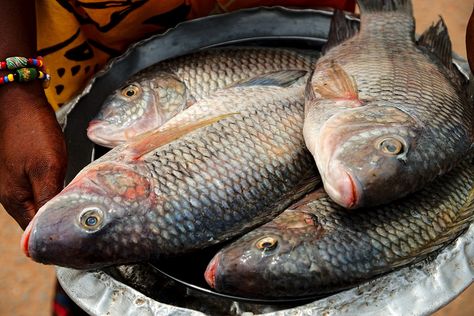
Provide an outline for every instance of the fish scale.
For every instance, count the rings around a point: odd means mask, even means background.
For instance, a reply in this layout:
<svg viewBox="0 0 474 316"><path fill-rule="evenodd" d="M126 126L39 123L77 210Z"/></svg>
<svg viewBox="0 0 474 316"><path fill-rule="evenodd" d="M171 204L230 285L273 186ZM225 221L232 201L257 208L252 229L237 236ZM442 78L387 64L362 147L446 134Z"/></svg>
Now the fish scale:
<svg viewBox="0 0 474 316"><path fill-rule="evenodd" d="M317 184L317 174L309 152L305 148L302 134L303 116L303 87L285 88L268 86L233 88L217 93L212 97L199 102L170 121L161 129L144 136L136 141L117 147L81 171L65 190L45 205L25 233L30 256L37 261L78 268L99 267L113 263L137 262L190 252L224 241L271 219ZM92 208L103 221L103 226L89 233L81 223L82 214ZM178 127L184 128L189 124L199 124L206 119L210 122L160 144L166 135L176 135ZM84 253L70 252L74 245L80 245ZM119 252L107 245L119 243ZM114 201L120 196L120 204Z"/></svg>
<svg viewBox="0 0 474 316"><path fill-rule="evenodd" d="M285 211L272 221L252 231L219 251L209 265L206 272L206 280L218 291L235 295L244 295L248 297L289 297L322 294L341 290L361 283L405 265L420 261L430 254L446 245L457 237L472 221L474 215L474 161L470 158L445 175L438 178L420 191L388 205L361 209L355 212L348 212L331 200L322 189L306 197L304 203ZM257 241L267 237L273 237L278 242L274 248L263 250L257 247ZM313 225L301 221L302 214L312 214L318 221ZM295 219L299 219L300 224L296 229L294 225ZM247 279L255 281L248 284Z"/></svg>

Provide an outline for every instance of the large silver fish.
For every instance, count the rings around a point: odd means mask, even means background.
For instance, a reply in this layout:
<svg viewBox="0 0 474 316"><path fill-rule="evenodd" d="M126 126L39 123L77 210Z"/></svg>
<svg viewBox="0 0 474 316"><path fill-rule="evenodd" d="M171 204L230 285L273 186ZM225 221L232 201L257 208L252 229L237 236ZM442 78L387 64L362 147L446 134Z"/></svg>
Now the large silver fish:
<svg viewBox="0 0 474 316"><path fill-rule="evenodd" d="M159 127L192 104L220 89L227 88L266 74L282 71L294 71L299 70L305 72L311 70L316 56L285 49L271 48L216 48L162 62L152 67L146 69L133 76L119 89L107 98L96 118L90 122L87 133L89 138L97 144L108 147L113 147L126 141L140 134ZM260 84L257 79L254 84Z"/></svg>
<svg viewBox="0 0 474 316"><path fill-rule="evenodd" d="M360 0L361 17L360 32L354 35L355 31L340 12L335 15L326 53L317 63L306 92L304 137L308 148L313 155L321 175L326 191L334 201L347 208L355 208L389 202L421 188L436 177L448 171L463 158L471 146L473 139L473 106L468 102L465 84L452 64L451 45L445 24L442 20L430 28L415 42L411 0Z"/></svg>
<svg viewBox="0 0 474 316"><path fill-rule="evenodd" d="M305 148L302 134L303 120L303 86L292 88L268 87L239 87L222 91L184 111L160 129L140 137L135 141L115 148L87 167L59 194L41 208L24 233L22 243L25 251L34 261L77 268L94 268L114 264L145 261L196 250L228 239L267 221L282 211L295 200L314 188L317 182L315 168L310 154Z"/></svg>
<svg viewBox="0 0 474 316"><path fill-rule="evenodd" d="M364 282L379 275L408 264L419 261L456 238L472 221L474 214L474 162L466 161L422 190L388 205L349 212L332 201L322 189L314 192L270 222L254 230L223 249L213 258L206 271L205 276L208 283L219 292L250 297L293 297L322 294L341 290Z"/></svg>

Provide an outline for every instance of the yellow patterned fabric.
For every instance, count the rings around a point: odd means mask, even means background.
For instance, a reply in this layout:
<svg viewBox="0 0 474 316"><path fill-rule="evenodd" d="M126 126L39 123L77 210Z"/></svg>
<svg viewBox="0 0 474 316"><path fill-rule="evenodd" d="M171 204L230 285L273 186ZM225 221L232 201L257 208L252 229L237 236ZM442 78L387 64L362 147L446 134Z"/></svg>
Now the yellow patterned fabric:
<svg viewBox="0 0 474 316"><path fill-rule="evenodd" d="M50 87L45 91L51 105L56 109L76 95L86 84L93 74L103 67L107 60L122 53L132 43L163 31L184 20L251 7L262 6L284 5L296 7L307 7L330 6L352 11L355 5L353 0L268 0L264 1L254 0L129 0L37 0L36 4L37 16L37 35L38 55L44 56L46 64L50 70L52 77Z"/></svg>

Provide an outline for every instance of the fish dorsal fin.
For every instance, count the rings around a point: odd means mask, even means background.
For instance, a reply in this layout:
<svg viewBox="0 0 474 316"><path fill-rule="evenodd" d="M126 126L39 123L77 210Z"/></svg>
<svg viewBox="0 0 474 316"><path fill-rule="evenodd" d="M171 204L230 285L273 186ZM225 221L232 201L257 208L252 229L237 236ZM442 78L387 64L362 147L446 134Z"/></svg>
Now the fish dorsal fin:
<svg viewBox="0 0 474 316"><path fill-rule="evenodd" d="M357 84L354 79L338 64L332 61L329 67L323 70L320 70L320 77L325 78L322 80L318 80L314 83L310 83L312 87L307 87L307 90L311 89L313 97L325 99L355 100L359 100ZM311 92L307 92L307 96L311 96Z"/></svg>
<svg viewBox="0 0 474 316"><path fill-rule="evenodd" d="M418 41L418 45L425 48L439 58L446 67L451 68L452 66L452 47L446 24L445 24L443 19L440 17L439 21L435 24L431 25L420 37Z"/></svg>
<svg viewBox="0 0 474 316"><path fill-rule="evenodd" d="M288 87L299 79L307 74L307 70L286 70L284 71L280 71L272 72L256 76L256 77L238 82L229 87L238 87L261 86L275 86Z"/></svg>
<svg viewBox="0 0 474 316"><path fill-rule="evenodd" d="M131 154L131 160L138 160L148 153L160 147L170 143L194 131L217 122L238 113L227 113L219 116L209 117L203 119L195 122L188 122L178 126L174 125L167 129L157 129L138 136L131 142L127 144L127 148Z"/></svg>
<svg viewBox="0 0 474 316"><path fill-rule="evenodd" d="M358 25L347 19L346 18L344 13L340 10L335 10L332 18L329 32L328 39L322 50L323 55L332 48L336 46L357 34L358 30Z"/></svg>
<svg viewBox="0 0 474 316"><path fill-rule="evenodd" d="M390 11L394 11L405 12L412 15L412 5L411 0L357 0L361 13L361 17L364 13L373 12L378 12L383 11L387 12Z"/></svg>

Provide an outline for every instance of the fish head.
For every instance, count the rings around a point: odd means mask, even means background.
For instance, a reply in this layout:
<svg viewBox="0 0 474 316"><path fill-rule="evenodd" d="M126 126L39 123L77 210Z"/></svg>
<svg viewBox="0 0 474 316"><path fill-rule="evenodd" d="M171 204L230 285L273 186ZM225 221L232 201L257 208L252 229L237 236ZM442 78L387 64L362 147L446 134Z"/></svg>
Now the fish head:
<svg viewBox="0 0 474 316"><path fill-rule="evenodd" d="M139 261L147 258L143 247L147 248L147 240L141 238L142 231L147 228L143 225L143 209L149 208L150 186L147 179L136 172L126 167L108 165L101 169L92 169L79 174L63 191L44 205L29 224L22 237L22 247L26 255L37 262L81 269L99 268L113 264Z"/></svg>
<svg viewBox="0 0 474 316"><path fill-rule="evenodd" d="M87 131L88 138L98 144L107 147L113 147L125 142L139 135L159 127L186 107L187 101L187 93L185 84L173 74L166 72L160 72L151 78L150 75L140 74L125 83L121 88L116 91L106 99L100 111L97 115L89 124Z"/></svg>
<svg viewBox="0 0 474 316"><path fill-rule="evenodd" d="M322 126L315 154L316 162L320 171L326 192L337 203L346 208L356 208L386 203L409 193L418 181L419 173L416 168L417 160L413 159L421 129L419 123L408 114L395 107L389 106L369 105L364 107L343 111L333 116Z"/></svg>
<svg viewBox="0 0 474 316"><path fill-rule="evenodd" d="M259 296L268 298L273 297L288 296L292 286L300 290L307 285L293 283L294 277L309 268L305 266L308 262L299 256L305 253L305 242L320 238L324 231L320 225L316 216L310 212L287 210L272 221L243 236L217 253L208 265L204 275L209 286L220 292L252 297ZM313 285L308 285L308 291Z"/></svg>

